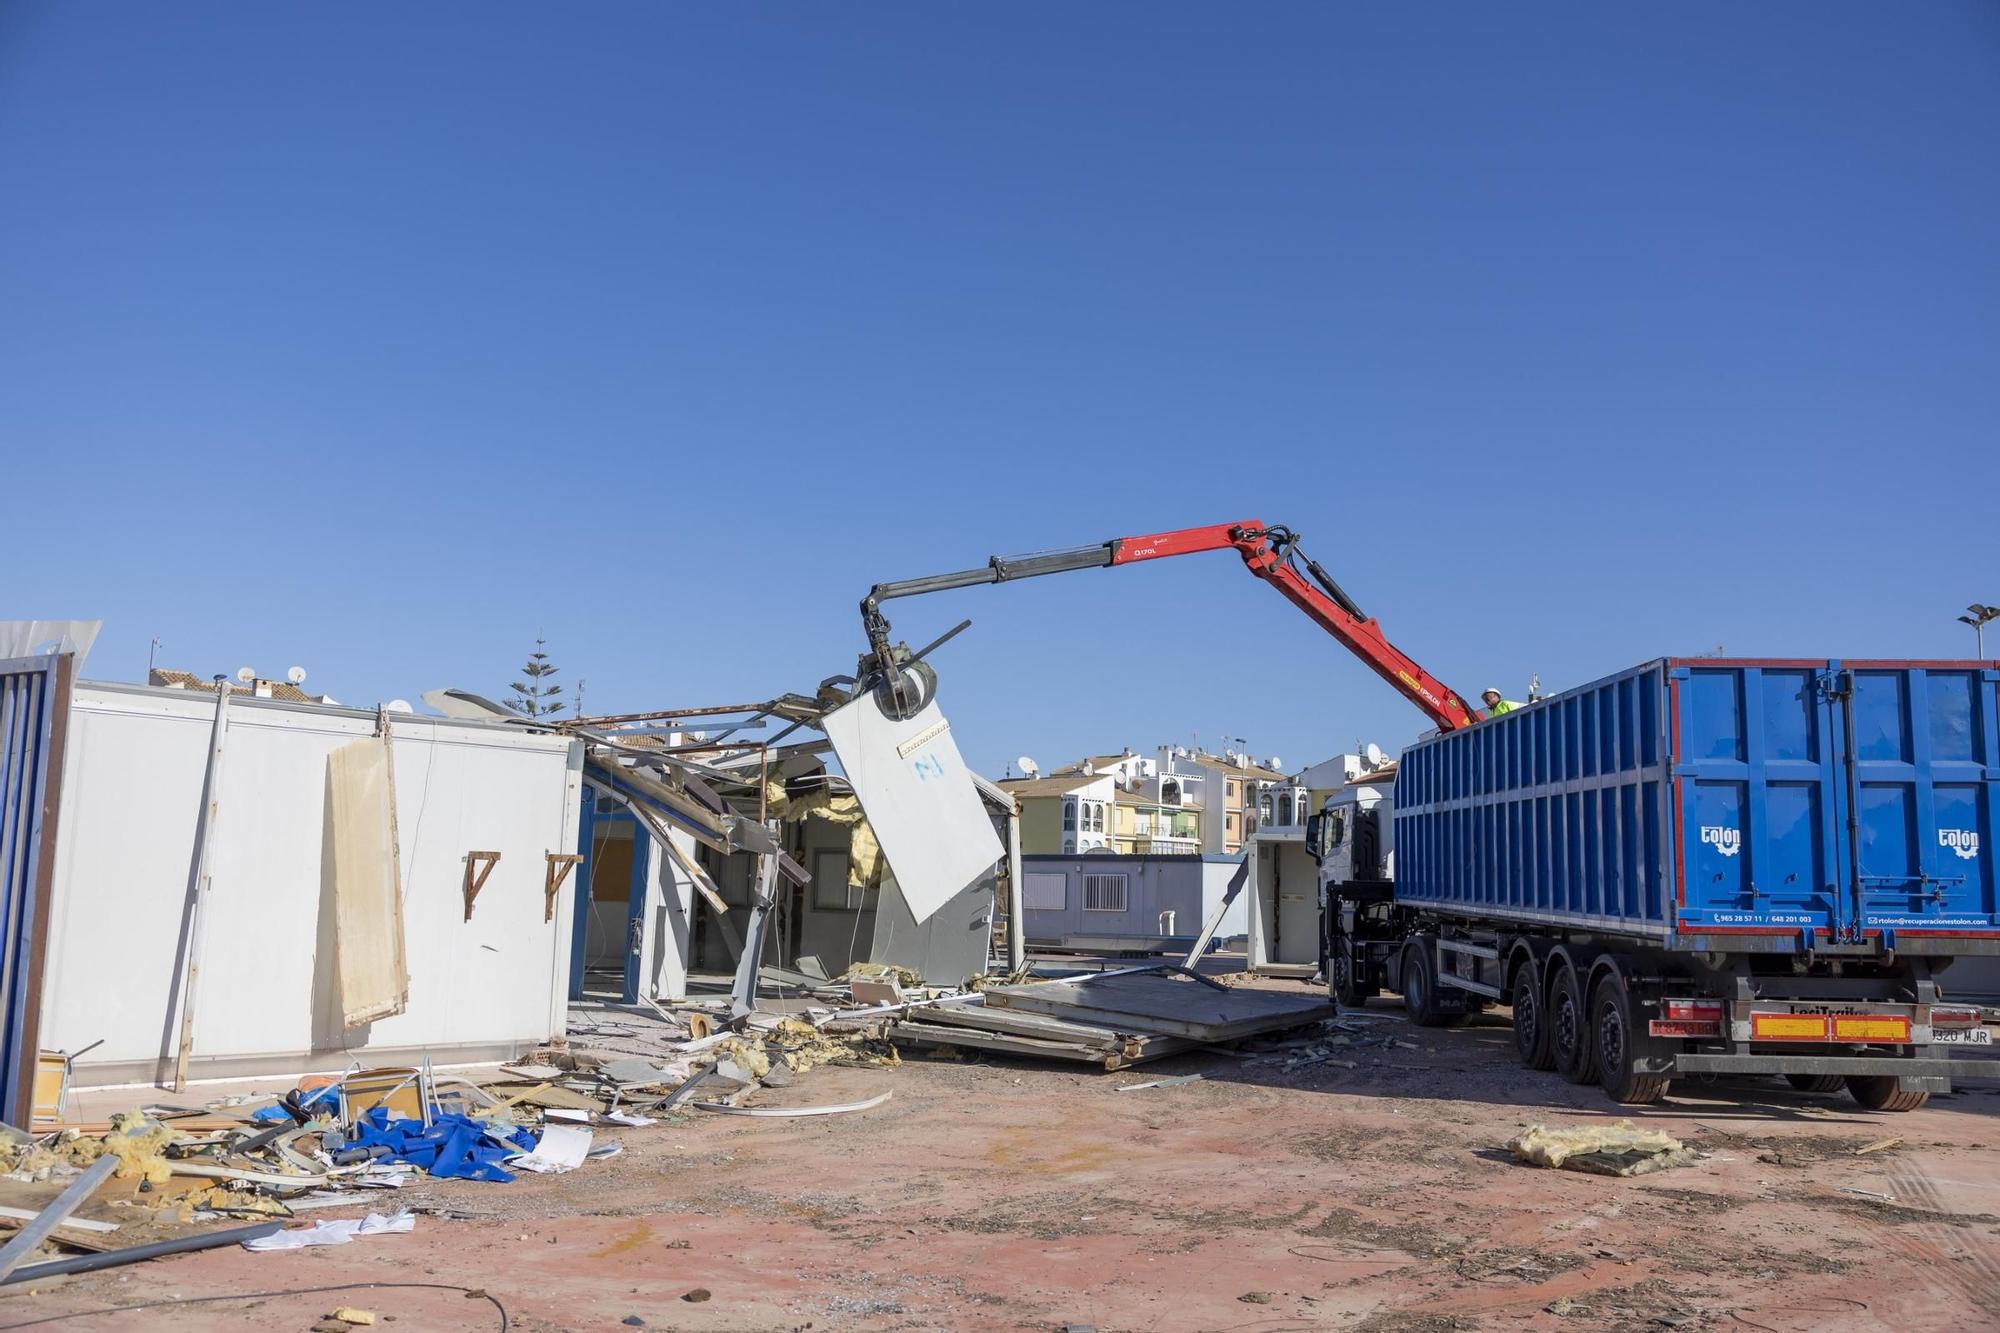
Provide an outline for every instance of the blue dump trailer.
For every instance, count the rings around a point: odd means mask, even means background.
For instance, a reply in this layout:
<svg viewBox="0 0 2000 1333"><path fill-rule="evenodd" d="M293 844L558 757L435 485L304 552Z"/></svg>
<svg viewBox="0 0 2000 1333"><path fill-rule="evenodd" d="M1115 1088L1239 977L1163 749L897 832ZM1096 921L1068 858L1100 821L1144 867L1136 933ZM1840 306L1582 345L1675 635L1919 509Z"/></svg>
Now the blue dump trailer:
<svg viewBox="0 0 2000 1333"><path fill-rule="evenodd" d="M2000 670L1978 662L1693 659L1658 660L1409 748L1397 767L1392 806L1316 815L1307 842L1321 864L1327 978L1338 1002L1355 1005L1384 987L1401 993L1416 1022L1443 1026L1492 1004L1511 1004L1519 1059L1634 1104L1659 1100L1675 1076L1779 1074L1806 1091L1846 1089L1871 1110L1910 1110L1949 1086L1954 1050L1992 1043L1979 1007L1950 1001L1951 964L1964 956L2000 954L1993 829L2000 819ZM1368 855L1334 854L1351 837Z"/></svg>

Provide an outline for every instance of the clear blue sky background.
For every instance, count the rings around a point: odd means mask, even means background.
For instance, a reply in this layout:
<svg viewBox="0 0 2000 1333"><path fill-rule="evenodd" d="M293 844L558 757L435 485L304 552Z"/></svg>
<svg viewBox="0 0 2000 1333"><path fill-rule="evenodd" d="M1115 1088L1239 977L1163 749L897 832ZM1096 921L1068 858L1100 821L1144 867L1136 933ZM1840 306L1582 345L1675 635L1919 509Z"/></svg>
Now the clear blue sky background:
<svg viewBox="0 0 2000 1333"><path fill-rule="evenodd" d="M1970 655L1963 605L2000 599L1994 508L2000 448L2000 10L1987 3L1499 6L1068 4L12 4L0 8L0 477L13 527L4 615L103 617L93 675L139 678L154 634L164 663L206 672L306 664L314 686L359 703L451 684L497 692L539 633L595 712L763 698L853 667L859 597L873 581L979 564L986 556L1243 517L1290 524L1404 647L1459 689L1573 684L1661 653ZM893 619L916 642L969 614L975 627L943 653L944 702L975 765L1226 735L1297 766L1365 738L1398 745L1422 718L1225 555L902 602Z"/></svg>

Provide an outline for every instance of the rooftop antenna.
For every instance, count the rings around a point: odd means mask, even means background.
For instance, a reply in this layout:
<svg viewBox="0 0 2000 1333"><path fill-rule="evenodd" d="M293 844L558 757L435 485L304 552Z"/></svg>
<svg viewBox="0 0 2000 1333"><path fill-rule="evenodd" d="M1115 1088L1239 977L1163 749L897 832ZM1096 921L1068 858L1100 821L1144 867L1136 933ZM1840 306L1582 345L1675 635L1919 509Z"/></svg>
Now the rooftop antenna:
<svg viewBox="0 0 2000 1333"><path fill-rule="evenodd" d="M253 667L246 665L239 668L236 674L236 680L246 684L253 683L257 676Z"/></svg>
<svg viewBox="0 0 2000 1333"><path fill-rule="evenodd" d="M286 678L293 686L301 686L307 678L307 672L302 666L294 665L287 669Z"/></svg>
<svg viewBox="0 0 2000 1333"><path fill-rule="evenodd" d="M149 678L156 666L156 659L157 651L163 646L162 641L159 637L153 636L150 641L148 667Z"/></svg>
<svg viewBox="0 0 2000 1333"><path fill-rule="evenodd" d="M1023 755L1017 757L1015 762L1025 777L1032 779L1039 774L1039 766L1031 757Z"/></svg>

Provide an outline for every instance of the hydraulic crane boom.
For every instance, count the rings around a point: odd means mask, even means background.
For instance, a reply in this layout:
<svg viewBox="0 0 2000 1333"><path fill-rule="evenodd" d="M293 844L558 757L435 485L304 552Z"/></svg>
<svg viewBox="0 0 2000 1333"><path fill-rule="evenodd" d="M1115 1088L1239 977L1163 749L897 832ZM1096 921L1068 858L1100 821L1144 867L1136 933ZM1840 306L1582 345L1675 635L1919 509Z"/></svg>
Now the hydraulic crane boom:
<svg viewBox="0 0 2000 1333"><path fill-rule="evenodd" d="M880 603L889 599L1088 568L1107 567L1209 551L1235 549L1250 572L1273 587L1424 712L1439 729L1447 732L1474 724L1482 715L1386 639L1380 628L1322 568L1297 549L1297 536L1290 530L1252 520L1117 539L1093 545L1016 557L994 557L981 568L875 585L860 606L872 654L862 662L863 673L879 675L883 685L877 696L901 714L913 713L927 701L934 681L909 680L927 649L915 655L892 649Z"/></svg>

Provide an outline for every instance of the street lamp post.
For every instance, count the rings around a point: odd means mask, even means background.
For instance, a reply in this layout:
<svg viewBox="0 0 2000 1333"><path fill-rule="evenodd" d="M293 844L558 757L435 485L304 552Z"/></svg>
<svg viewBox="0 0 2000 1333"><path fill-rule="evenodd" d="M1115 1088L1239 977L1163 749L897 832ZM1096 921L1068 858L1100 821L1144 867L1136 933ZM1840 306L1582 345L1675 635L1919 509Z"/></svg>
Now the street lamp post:
<svg viewBox="0 0 2000 1333"><path fill-rule="evenodd" d="M1976 639L1976 653L1978 660L1986 661L1983 649L1983 629L1986 624L1996 619L2000 619L2000 607L1974 603L1967 608L1968 614L1957 617L1960 622L1967 624L1974 628Z"/></svg>

